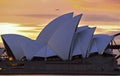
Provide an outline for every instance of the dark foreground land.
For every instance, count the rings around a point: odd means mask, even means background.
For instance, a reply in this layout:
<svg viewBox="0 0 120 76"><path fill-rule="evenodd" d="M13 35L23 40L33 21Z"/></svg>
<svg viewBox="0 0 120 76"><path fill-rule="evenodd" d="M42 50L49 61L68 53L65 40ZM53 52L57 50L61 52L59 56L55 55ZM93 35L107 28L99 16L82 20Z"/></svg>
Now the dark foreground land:
<svg viewBox="0 0 120 76"><path fill-rule="evenodd" d="M111 75L115 74L113 75L118 75L120 74L120 70L119 67L113 57L107 57L99 56L95 56L93 57L88 58L84 59L71 61L1 61L0 64L0 74L5 74L3 75L12 74L46 74L44 75L50 74L54 75L58 74L67 75L78 75L76 74L83 75L89 75L93 74L95 75L99 74L103 75L102 74L106 75L107 74Z"/></svg>

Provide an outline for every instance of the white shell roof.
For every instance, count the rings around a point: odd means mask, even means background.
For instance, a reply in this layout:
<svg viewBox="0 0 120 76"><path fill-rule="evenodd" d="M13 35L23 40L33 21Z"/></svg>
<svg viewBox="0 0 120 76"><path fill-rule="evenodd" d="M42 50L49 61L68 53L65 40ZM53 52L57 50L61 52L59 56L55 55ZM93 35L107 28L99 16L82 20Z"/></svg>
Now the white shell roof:
<svg viewBox="0 0 120 76"><path fill-rule="evenodd" d="M50 39L48 43L49 46L53 49L54 49L54 50L58 56L64 60L68 60L70 49L73 36L76 28L78 24L78 22L80 19L82 15L83 14L76 16L75 18L69 21L68 22L68 23L65 22L64 26L59 27L57 31L56 29L56 31Z"/></svg>
<svg viewBox="0 0 120 76"><path fill-rule="evenodd" d="M79 45L79 40L78 33L79 33L85 30L89 29L89 27L87 26L81 26L83 27L78 27L76 33L75 31L74 41L72 46L73 48L72 47L72 52L71 52L73 56L76 55L82 54L81 53Z"/></svg>
<svg viewBox="0 0 120 76"><path fill-rule="evenodd" d="M65 14L55 19L48 24L42 31L38 36L36 40L32 40L26 37L19 35L12 34L8 34L2 35L2 37L5 41L11 50L17 60L19 60L23 57L26 56L27 59L30 60L35 56L40 57L45 57L56 56L56 55L60 57L60 58L64 60L68 60L69 58L69 57L81 54L84 57L89 56L89 54L96 52L97 52L100 54L102 54L107 46L113 38L113 36L110 36L102 34L94 35L93 37L94 32L96 28L90 28L87 26L77 27L82 16L82 14L78 15L74 17L73 18L73 13L67 13L69 14Z"/></svg>
<svg viewBox="0 0 120 76"><path fill-rule="evenodd" d="M42 44L42 43L35 40L32 40L26 37L20 35L12 34L4 34L6 35L2 35L2 36L8 45L16 59L19 60L23 57L26 56L27 59L30 60L31 60L34 54L39 51L40 47L41 49L44 44Z"/></svg>
<svg viewBox="0 0 120 76"><path fill-rule="evenodd" d="M63 30L64 26L68 25L66 26L70 26L67 24L69 23L73 20L72 15L73 17L73 13L69 13L64 15L63 15L57 18L48 24L45 28L45 30L44 28L41 34L40 32L40 36L39 34L37 41L44 41L45 39L45 44L43 48L41 50L40 48L38 55L36 52L35 56L37 56L41 57L42 56L43 58L43 55L39 53L46 53L46 50L48 54L50 54L48 53L53 51L53 54L51 56L57 55L56 54L56 53L53 48L49 47L53 44L50 43L53 43L54 40L54 43L56 39L54 38L58 38L57 34L58 35L64 34L60 32L62 31L58 31L61 27ZM49 55L44 56L46 57L50 56ZM46 49L50 48L49 49L49 50ZM59 32L58 34L56 33ZM59 43L55 44L56 45ZM51 48L52 50L50 50ZM53 39L53 42L52 40Z"/></svg>
<svg viewBox="0 0 120 76"><path fill-rule="evenodd" d="M25 57L25 55L21 46L19 43L22 39L23 42L26 38L26 37L18 35L12 34L6 34L2 35L2 36L11 50L17 60L20 60L24 55Z"/></svg>
<svg viewBox="0 0 120 76"><path fill-rule="evenodd" d="M87 56L88 56L92 53L98 52L98 48L97 47L95 38L93 38L92 41L90 48L90 49Z"/></svg>
<svg viewBox="0 0 120 76"><path fill-rule="evenodd" d="M36 40L29 40L27 37L26 40L21 42L20 43L22 47L23 51L24 52L27 59L30 60L31 60L36 53L37 52L45 45L40 42Z"/></svg>
<svg viewBox="0 0 120 76"><path fill-rule="evenodd" d="M80 26L82 27L78 27L76 32L80 32L89 28L88 26Z"/></svg>
<svg viewBox="0 0 120 76"><path fill-rule="evenodd" d="M68 13L61 16L57 18L52 21L43 29L39 35L38 34L37 40L45 43L46 44L47 44L49 40L55 32L56 31L58 30L56 29L60 29L58 28L65 25L63 24L71 20L72 20L73 16L72 18L73 14L73 11L72 13Z"/></svg>
<svg viewBox="0 0 120 76"><path fill-rule="evenodd" d="M55 51L47 46L43 46L45 47L41 47L43 48L34 55L36 57L48 57L54 56L58 55L54 52Z"/></svg>
<svg viewBox="0 0 120 76"><path fill-rule="evenodd" d="M113 38L113 36L106 35L102 34L97 34L99 35L94 35L94 37L93 37L95 41L92 43L92 48L93 49L93 47L96 47L99 54L104 54L102 53L106 50L105 49L109 43L110 43ZM90 53L96 50L94 48L94 50L91 50Z"/></svg>
<svg viewBox="0 0 120 76"><path fill-rule="evenodd" d="M88 50L89 51L91 41L93 37L93 34L96 28L87 28L77 34L77 38L76 41L73 52L73 57L75 55L79 55L80 54L84 57L88 56L87 55Z"/></svg>

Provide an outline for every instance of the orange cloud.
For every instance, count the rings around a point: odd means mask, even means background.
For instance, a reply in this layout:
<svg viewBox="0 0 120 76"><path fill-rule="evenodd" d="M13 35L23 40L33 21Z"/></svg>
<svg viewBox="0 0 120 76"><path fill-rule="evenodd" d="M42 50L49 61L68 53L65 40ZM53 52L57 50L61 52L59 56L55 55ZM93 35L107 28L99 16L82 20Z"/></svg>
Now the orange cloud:
<svg viewBox="0 0 120 76"><path fill-rule="evenodd" d="M116 0L79 0L81 1L77 0L72 0L70 1L74 4L73 5L76 9L85 10L90 10L99 11L112 12L118 12L116 13L120 12L120 10L118 10L120 7L120 1ZM114 1L119 1L117 2Z"/></svg>
<svg viewBox="0 0 120 76"><path fill-rule="evenodd" d="M120 0L0 0L0 23L3 22L7 23L6 22L22 24L16 27L10 28L13 29L18 29L12 32L26 36L34 39L41 30L46 24L47 22L47 24L55 18L63 14L70 12L75 12L75 16L77 12L79 14L82 12L84 14L81 20L80 24L85 24L98 25L105 28L99 28L98 26L97 33L105 33L103 32L111 33L109 30L112 30L112 32L118 32L120 25ZM115 27L110 25L115 25L117 25L118 28L114 28L114 29L111 27ZM102 24L108 24L108 27L104 27L105 25ZM0 26L2 30L3 27L1 26ZM39 26L37 25L40 24Z"/></svg>

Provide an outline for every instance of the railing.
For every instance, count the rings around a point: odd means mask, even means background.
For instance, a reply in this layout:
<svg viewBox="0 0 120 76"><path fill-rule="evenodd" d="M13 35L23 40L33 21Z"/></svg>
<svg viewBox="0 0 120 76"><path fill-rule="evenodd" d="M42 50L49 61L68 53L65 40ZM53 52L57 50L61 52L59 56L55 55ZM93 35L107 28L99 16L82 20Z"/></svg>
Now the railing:
<svg viewBox="0 0 120 76"><path fill-rule="evenodd" d="M120 49L120 45L110 45L106 48L113 49Z"/></svg>
<svg viewBox="0 0 120 76"><path fill-rule="evenodd" d="M120 52L120 45L117 45L115 41L116 40L112 40L112 41L108 47L106 48L111 49L115 49L119 51L119 54ZM120 36L120 33L118 33L114 35L113 34L114 38L118 36ZM116 59L119 59L120 58L120 54L116 57Z"/></svg>

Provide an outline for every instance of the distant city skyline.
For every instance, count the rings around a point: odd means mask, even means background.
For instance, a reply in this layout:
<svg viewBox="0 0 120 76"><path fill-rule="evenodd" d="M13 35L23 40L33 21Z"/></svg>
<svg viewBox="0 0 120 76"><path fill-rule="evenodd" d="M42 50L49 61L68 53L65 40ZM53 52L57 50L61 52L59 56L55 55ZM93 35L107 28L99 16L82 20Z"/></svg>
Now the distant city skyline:
<svg viewBox="0 0 120 76"><path fill-rule="evenodd" d="M79 26L88 25L91 27L97 27L97 31L94 33L98 33L107 34L105 33L112 35L120 32L120 9L119 11L120 5L120 0L0 0L0 11L1 9L0 16L0 35L2 34L6 34L11 33L23 35L33 39L35 39L35 38L44 27L46 25L55 18L63 14L70 12L74 12L74 15L79 15L77 14L83 13L83 16L79 25ZM0 38L0 46L2 46L2 41ZM119 39L117 42L120 43Z"/></svg>

